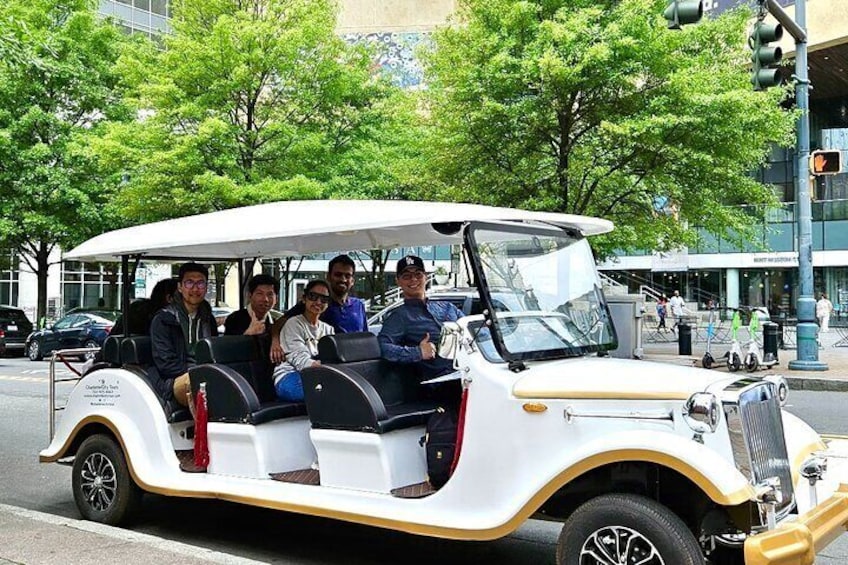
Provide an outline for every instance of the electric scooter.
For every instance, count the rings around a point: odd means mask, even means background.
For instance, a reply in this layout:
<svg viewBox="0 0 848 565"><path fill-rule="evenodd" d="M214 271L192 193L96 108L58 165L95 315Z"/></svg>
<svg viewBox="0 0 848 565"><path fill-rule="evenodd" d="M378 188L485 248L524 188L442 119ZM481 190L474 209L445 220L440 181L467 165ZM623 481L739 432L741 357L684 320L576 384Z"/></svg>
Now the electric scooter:
<svg viewBox="0 0 848 565"><path fill-rule="evenodd" d="M733 371L738 370L739 367L733 368L734 363L731 363L731 358L741 367L741 356L739 351L734 352L732 348L721 357L717 359L713 357L711 350L712 342L716 332L716 310L712 307L710 310L707 329L707 342L706 351L702 359L702 367L706 369L727 365L729 369Z"/></svg>
<svg viewBox="0 0 848 565"><path fill-rule="evenodd" d="M759 346L757 342L756 335L760 327L759 316L756 310L752 309L750 322L748 328L750 341L747 345L748 349L744 359L744 365L747 372L753 372L762 366L764 368L769 368L777 364L778 360L776 355L770 353L763 359L761 355Z"/></svg>

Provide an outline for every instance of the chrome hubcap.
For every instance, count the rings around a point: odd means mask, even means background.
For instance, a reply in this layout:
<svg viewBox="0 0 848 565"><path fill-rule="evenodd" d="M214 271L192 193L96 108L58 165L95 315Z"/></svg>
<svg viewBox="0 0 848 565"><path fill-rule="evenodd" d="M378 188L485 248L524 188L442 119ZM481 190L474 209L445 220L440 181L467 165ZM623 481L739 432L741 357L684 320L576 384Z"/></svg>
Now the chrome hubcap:
<svg viewBox="0 0 848 565"><path fill-rule="evenodd" d="M652 542L635 530L626 527L616 526L608 526L595 531L585 541L580 552L580 565L665 565L663 558Z"/></svg>
<svg viewBox="0 0 848 565"><path fill-rule="evenodd" d="M94 510L103 511L109 508L115 500L117 486L117 482L115 469L111 461L101 453L93 453L86 458L81 469L81 489L86 501Z"/></svg>

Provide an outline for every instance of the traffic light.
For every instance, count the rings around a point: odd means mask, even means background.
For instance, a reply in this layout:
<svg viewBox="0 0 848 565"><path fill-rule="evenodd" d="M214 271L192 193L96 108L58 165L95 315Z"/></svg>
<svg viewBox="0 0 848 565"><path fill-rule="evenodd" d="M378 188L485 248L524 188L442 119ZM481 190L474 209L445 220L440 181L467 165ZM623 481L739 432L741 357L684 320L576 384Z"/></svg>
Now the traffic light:
<svg viewBox="0 0 848 565"><path fill-rule="evenodd" d="M813 175L823 175L836 174L842 172L841 150L818 150L812 152L810 156L810 169Z"/></svg>
<svg viewBox="0 0 848 565"><path fill-rule="evenodd" d="M703 14L703 6L701 0L673 0L667 7L664 12L664 16L668 21L668 29L681 29L682 25L697 23L701 18Z"/></svg>
<svg viewBox="0 0 848 565"><path fill-rule="evenodd" d="M751 81L756 91L764 90L770 87L782 85L783 79L779 70L770 66L782 61L782 50L779 46L769 47L768 43L781 40L783 33L783 27L779 24L766 24L761 19L755 23L750 39L750 45L752 49L753 73Z"/></svg>

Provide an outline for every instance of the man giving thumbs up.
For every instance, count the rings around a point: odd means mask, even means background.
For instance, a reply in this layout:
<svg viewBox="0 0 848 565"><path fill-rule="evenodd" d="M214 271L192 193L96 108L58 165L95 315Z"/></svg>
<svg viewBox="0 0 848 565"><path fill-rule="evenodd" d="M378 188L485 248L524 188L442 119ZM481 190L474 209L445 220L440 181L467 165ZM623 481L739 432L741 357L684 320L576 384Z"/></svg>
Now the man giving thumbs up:
<svg viewBox="0 0 848 565"><path fill-rule="evenodd" d="M436 345L431 341L431 335L437 340L444 322L455 321L463 316L462 312L451 303L444 301L431 301L426 298L426 272L422 258L409 254L398 262L396 274L398 284L402 291L404 303L386 320L379 335L382 357L389 361L400 363L416 363L424 380L443 375L453 371L452 360L437 357Z"/></svg>

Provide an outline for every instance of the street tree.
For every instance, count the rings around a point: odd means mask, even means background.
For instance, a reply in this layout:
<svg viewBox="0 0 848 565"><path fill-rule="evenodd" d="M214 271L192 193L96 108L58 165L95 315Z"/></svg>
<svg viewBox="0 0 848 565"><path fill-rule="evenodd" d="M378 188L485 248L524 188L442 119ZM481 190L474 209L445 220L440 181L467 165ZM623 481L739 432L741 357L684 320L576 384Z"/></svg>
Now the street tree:
<svg viewBox="0 0 848 565"><path fill-rule="evenodd" d="M755 231L765 209L779 204L773 188L756 181L750 173L763 164L772 145L791 145L795 114L780 105L788 91L751 92L749 76L749 54L744 40L749 12L740 9L677 31L668 31L662 15L666 0L460 0L455 23L435 33L433 49L424 56L432 124L430 170L434 175L435 197L612 218L618 228L610 235L593 241L602 256L615 250L664 249L695 243L697 226L744 241Z"/></svg>
<svg viewBox="0 0 848 565"><path fill-rule="evenodd" d="M99 132L108 121L128 119L131 115L122 101L121 81L114 67L127 38L114 27L96 16L94 3L87 0L54 1L50 0L8 0L0 5L1 48L5 55L0 62L0 211L0 244L18 253L38 278L37 318L41 321L46 312L48 270L55 248L68 248L101 231L108 220L103 211L111 195L88 157L87 140Z"/></svg>
<svg viewBox="0 0 848 565"><path fill-rule="evenodd" d="M373 72L371 55L362 47L350 45L335 35L336 4L329 0L185 0L173 6L172 34L162 37L162 48L136 52L121 61L125 74L137 87L140 118L131 124L117 125L96 147L105 168L120 172L120 203L125 214L134 221L151 221L282 199L324 198L332 195L334 181L339 173L338 163L361 142L367 142L381 116L380 103L391 90L389 83Z"/></svg>

